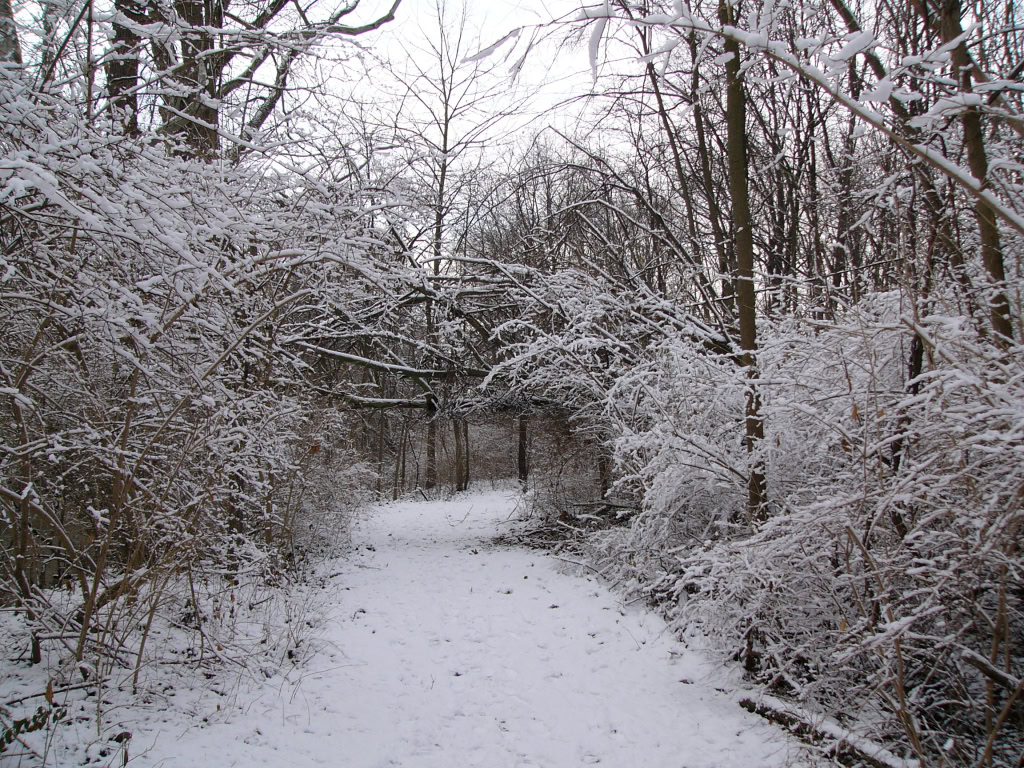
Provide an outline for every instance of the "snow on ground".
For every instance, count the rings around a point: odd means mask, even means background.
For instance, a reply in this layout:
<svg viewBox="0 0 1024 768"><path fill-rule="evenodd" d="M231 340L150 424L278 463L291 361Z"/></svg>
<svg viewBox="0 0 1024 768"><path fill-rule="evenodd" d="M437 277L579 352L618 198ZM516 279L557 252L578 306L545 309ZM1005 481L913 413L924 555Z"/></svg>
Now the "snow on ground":
<svg viewBox="0 0 1024 768"><path fill-rule="evenodd" d="M492 491L432 502L405 502L376 506L357 528L355 554L331 564L329 601L306 602L290 621L320 626L319 650L302 664L265 669L266 678L229 685L200 669L189 684L172 680L163 699L106 714L106 730L130 730L130 767L238 766L368 768L403 766L410 768L565 768L599 764L613 768L754 768L803 765L804 750L771 725L737 707L735 695L722 690L724 675L671 637L660 618L642 609L622 607L617 597L595 580L559 572L559 560L543 553L495 544L493 538L514 511L516 495ZM89 754L97 765L122 765L123 755L91 745ZM301 611L326 604L316 623Z"/></svg>
<svg viewBox="0 0 1024 768"><path fill-rule="evenodd" d="M234 707L209 726L159 734L149 750L129 762L139 766L342 766L350 768L485 766L489 768L554 768L589 765L689 768L782 766L799 751L778 730L740 709L731 697L701 682L710 669L667 634L660 618L640 610L624 610L613 595L594 581L558 572L558 560L539 553L492 544L497 526L509 517L516 499L496 492L428 503L409 502L378 506L357 532L358 555L340 564L339 599L325 633L324 651L286 679L276 678L254 692L238 694ZM144 747L145 736L137 733L133 748Z"/></svg>

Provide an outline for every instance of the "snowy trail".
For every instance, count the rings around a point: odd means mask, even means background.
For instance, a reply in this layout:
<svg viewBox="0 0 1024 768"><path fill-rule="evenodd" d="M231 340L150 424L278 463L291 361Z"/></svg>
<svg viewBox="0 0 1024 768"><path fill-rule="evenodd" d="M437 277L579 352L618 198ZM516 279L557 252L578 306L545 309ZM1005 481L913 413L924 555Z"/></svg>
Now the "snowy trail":
<svg viewBox="0 0 1024 768"><path fill-rule="evenodd" d="M326 630L324 650L288 681L272 680L261 690L237 695L237 708L221 713L210 726L161 735L144 754L135 755L130 765L287 766L459 768L564 768L596 764L618 768L752 768L798 764L799 750L778 731L742 709L705 681L711 668L667 634L662 619L641 610L623 609L614 595L593 581L557 572L557 561L540 553L492 545L498 523L508 518L515 500L497 492L430 503L383 504L359 529L359 554L342 563L338 604Z"/></svg>

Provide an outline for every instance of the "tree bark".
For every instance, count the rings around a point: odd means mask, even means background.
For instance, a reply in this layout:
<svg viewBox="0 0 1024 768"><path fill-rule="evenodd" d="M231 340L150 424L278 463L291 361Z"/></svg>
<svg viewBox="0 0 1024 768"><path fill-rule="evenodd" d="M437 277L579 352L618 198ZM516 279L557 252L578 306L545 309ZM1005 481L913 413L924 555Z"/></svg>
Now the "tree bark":
<svg viewBox="0 0 1024 768"><path fill-rule="evenodd" d="M404 492L405 480L405 464L409 430L407 421L403 421L399 442L398 450L395 463L392 493L392 500L397 500L401 492Z"/></svg>
<svg viewBox="0 0 1024 768"><path fill-rule="evenodd" d="M429 490L435 487L437 483L437 459L436 455L437 431L436 420L432 417L427 426L427 435L426 456L424 478L424 485L425 489Z"/></svg>
<svg viewBox="0 0 1024 768"><path fill-rule="evenodd" d="M465 485L463 476L464 454L465 449L460 420L456 419L452 421L455 447L454 466L454 483L456 492L460 492L465 490Z"/></svg>
<svg viewBox="0 0 1024 768"><path fill-rule="evenodd" d="M528 461L528 416L525 414L520 414L518 421L518 436L517 467L518 477L521 488L525 492L527 488L529 470Z"/></svg>
<svg viewBox="0 0 1024 768"><path fill-rule="evenodd" d="M463 436L463 444L464 448L463 457L463 476L464 488L468 490L470 483L470 458L471 454L469 436L469 423L465 420L460 420Z"/></svg>
<svg viewBox="0 0 1024 768"><path fill-rule="evenodd" d="M20 44L14 19L11 0L0 0L0 64L6 63L21 66L23 62Z"/></svg>
<svg viewBox="0 0 1024 768"><path fill-rule="evenodd" d="M376 455L377 471L376 490L379 495L383 489L383 480L385 449L385 441L387 429L387 417L382 410L379 415L377 442L377 451Z"/></svg>
<svg viewBox="0 0 1024 768"><path fill-rule="evenodd" d="M112 25L114 36L113 44L106 58L105 67L110 110L115 121L120 123L125 134L134 136L139 133L138 112L139 52L143 39L129 27L115 20ZM116 13L137 24L146 24L151 20L145 9L135 0L115 0L114 6Z"/></svg>
<svg viewBox="0 0 1024 768"><path fill-rule="evenodd" d="M992 286L988 299L990 321L996 337L996 343L1004 349L1013 343L1014 334L1006 288L1005 269L1000 234L995 211L984 199L977 197L974 208L976 221L981 241L982 261ZM952 63L962 91L966 93L973 91L972 74L974 67L965 42L961 22L962 10L960 0L949 0L941 5L940 18L932 19L927 6L919 0L914 4L925 23L937 28L942 40L947 45L961 38L951 52ZM981 111L977 105L965 107L961 118L964 130L964 142L967 153L969 170L983 189L987 185L988 163L981 118Z"/></svg>
<svg viewBox="0 0 1024 768"><path fill-rule="evenodd" d="M756 381L758 374L756 364L756 312L753 269L754 263L754 245L748 191L748 172L745 135L745 94L740 65L740 45L732 39L725 42L725 52L732 55L726 64L727 84L726 102L727 148L736 256L737 261L735 283L741 346L740 364L745 368L748 381L745 408L745 443L750 462L747 489L747 522L754 522L766 519L766 484L763 463L758 450L764 435L760 399ZM722 24L734 24L733 9L723 2L718 8Z"/></svg>

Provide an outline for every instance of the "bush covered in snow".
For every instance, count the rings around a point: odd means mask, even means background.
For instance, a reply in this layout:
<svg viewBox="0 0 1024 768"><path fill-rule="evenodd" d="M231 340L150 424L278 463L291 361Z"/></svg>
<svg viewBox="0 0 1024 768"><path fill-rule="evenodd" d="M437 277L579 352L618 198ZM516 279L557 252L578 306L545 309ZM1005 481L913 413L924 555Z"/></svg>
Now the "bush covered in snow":
<svg viewBox="0 0 1024 768"><path fill-rule="evenodd" d="M904 742L908 755L969 765L990 752L998 764L1012 764L1020 752L1020 674L1024 621L1022 531L1024 359L1019 348L1006 352L987 344L961 321L937 316L912 320L892 294L874 296L831 326L784 324L767 330L759 364L766 428L763 445L772 513L752 530L745 524L742 401L746 381L729 361L718 361L683 343L652 348L649 363L618 381L609 402L633 404L630 420L617 422L616 456L623 481L643 489L643 509L625 525L594 533L583 545L601 572L662 604L680 633L700 627L722 654L742 661L752 679L886 743ZM916 333L924 345L921 375L906 377Z"/></svg>

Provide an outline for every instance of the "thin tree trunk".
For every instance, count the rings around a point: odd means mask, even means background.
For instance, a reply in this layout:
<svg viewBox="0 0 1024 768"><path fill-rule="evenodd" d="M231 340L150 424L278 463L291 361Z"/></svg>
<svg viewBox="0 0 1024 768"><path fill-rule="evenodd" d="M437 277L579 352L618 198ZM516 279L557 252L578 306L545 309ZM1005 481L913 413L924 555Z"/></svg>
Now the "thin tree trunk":
<svg viewBox="0 0 1024 768"><path fill-rule="evenodd" d="M528 461L528 416L525 414L520 414L518 421L518 442L517 465L518 477L521 488L525 492L527 488L529 470Z"/></svg>
<svg viewBox="0 0 1024 768"><path fill-rule="evenodd" d="M462 419L461 424L463 432L464 459L463 478L465 488L468 489L470 484L470 455L471 457L469 434L469 422Z"/></svg>
<svg viewBox="0 0 1024 768"><path fill-rule="evenodd" d="M998 345L1005 348L1013 342L1013 328L1006 288L1004 262L999 229L994 212L986 201L979 198L975 205L975 215L981 238L983 263L993 286L991 296L988 301L991 321ZM972 175L984 186L988 175L988 166L981 124L981 114L979 108L971 106L966 109L962 117L969 164Z"/></svg>
<svg viewBox="0 0 1024 768"><path fill-rule="evenodd" d="M264 543L269 549L273 544L273 520L274 516L273 512L274 508L273 499L274 477L272 472L267 476L268 484L268 491L266 495L264 507Z"/></svg>
<svg viewBox="0 0 1024 768"><path fill-rule="evenodd" d="M402 426L404 427L400 453L401 465L400 487L403 494L407 486L407 460L409 445L409 428L407 423Z"/></svg>
<svg viewBox="0 0 1024 768"><path fill-rule="evenodd" d="M392 501L397 500L400 494L400 488L404 492L405 476L405 459L408 430L408 424L403 422L399 443L399 447L395 463L392 493Z"/></svg>
<svg viewBox="0 0 1024 768"><path fill-rule="evenodd" d="M377 441L377 455L376 457L377 469L376 493L381 494L383 487L383 477L385 450L385 442L387 418L382 410L379 416L379 421Z"/></svg>
<svg viewBox="0 0 1024 768"><path fill-rule="evenodd" d="M604 445L599 446L598 464L600 494L602 500L606 497L611 487L611 469L610 462L604 450Z"/></svg>
<svg viewBox="0 0 1024 768"><path fill-rule="evenodd" d="M461 424L461 420L455 419L453 422L453 432L455 444L454 469L454 483L456 492L460 492L466 489L463 475L464 455L465 448Z"/></svg>
<svg viewBox="0 0 1024 768"><path fill-rule="evenodd" d="M1000 234L995 212L983 198L977 198L975 205L975 216L982 245L982 260L992 286L988 301L991 325L995 332L997 344L1004 349L1012 343L1014 337L1009 302L1006 292L1005 269ZM968 52L961 23L962 8L959 0L950 0L941 5L941 16L936 20L931 18L928 7L919 1L914 3L926 24L936 25L944 43L949 44L959 38L959 42L951 52L952 63L959 78L962 92L971 92L973 63ZM964 140L970 172L983 188L987 185L988 163L983 133L980 108L973 105L965 108L961 117L964 129Z"/></svg>
<svg viewBox="0 0 1024 768"><path fill-rule="evenodd" d="M138 120L138 102L137 91L139 76L139 50L143 40L132 28L116 22L112 26L114 34L113 44L104 64L106 74L109 105L115 121L119 122L126 135L137 135L139 131ZM144 9L134 0L115 0L114 7L116 12L125 16L131 21L141 25L150 21Z"/></svg>
<svg viewBox="0 0 1024 768"><path fill-rule="evenodd" d="M735 283L742 353L740 359L749 381L746 394L745 417L746 447L750 462L747 490L747 515L749 523L765 519L766 486L763 463L759 455L759 445L763 438L763 423L760 413L760 399L756 381L758 374L756 364L756 312L753 269L754 263L754 245L748 194L748 172L745 141L745 94L740 68L740 46L735 40L726 40L725 51L733 56L726 64L727 81L726 108L728 163L737 263ZM722 24L734 24L732 8L723 2L718 8Z"/></svg>
<svg viewBox="0 0 1024 768"><path fill-rule="evenodd" d="M437 483L437 459L436 455L437 433L436 420L432 417L427 426L427 434L426 455L424 479L424 487L428 490L434 488Z"/></svg>

